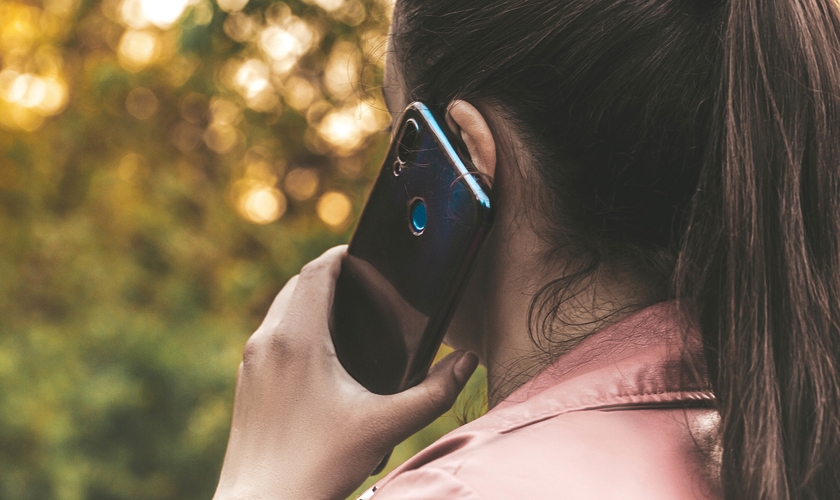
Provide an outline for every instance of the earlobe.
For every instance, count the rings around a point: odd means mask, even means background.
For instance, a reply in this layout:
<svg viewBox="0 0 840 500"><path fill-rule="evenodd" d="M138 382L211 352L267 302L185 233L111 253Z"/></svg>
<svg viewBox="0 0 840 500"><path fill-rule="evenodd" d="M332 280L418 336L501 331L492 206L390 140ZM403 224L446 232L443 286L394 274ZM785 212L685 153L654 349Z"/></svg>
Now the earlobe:
<svg viewBox="0 0 840 500"><path fill-rule="evenodd" d="M460 137L466 146L473 163L480 172L492 179L495 175L496 161L496 143L488 124L481 112L471 104L462 100L451 102L447 110L446 120L451 130Z"/></svg>

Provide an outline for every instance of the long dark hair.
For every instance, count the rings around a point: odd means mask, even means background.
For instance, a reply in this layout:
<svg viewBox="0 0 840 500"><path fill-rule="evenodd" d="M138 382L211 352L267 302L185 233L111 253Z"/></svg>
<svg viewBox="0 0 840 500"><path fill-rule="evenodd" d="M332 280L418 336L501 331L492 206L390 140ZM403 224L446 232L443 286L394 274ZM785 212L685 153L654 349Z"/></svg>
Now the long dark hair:
<svg viewBox="0 0 840 500"><path fill-rule="evenodd" d="M398 64L412 98L443 105L457 98L498 105L527 140L547 197L541 208L550 244L578 257L576 280L607 264L633 270L664 298L675 297L702 333L710 378L717 396L723 448L722 489L729 499L812 499L840 497L840 164L840 6L833 0L399 0L394 39ZM537 310L550 313L564 294L556 285ZM562 276L554 284L569 284Z"/></svg>

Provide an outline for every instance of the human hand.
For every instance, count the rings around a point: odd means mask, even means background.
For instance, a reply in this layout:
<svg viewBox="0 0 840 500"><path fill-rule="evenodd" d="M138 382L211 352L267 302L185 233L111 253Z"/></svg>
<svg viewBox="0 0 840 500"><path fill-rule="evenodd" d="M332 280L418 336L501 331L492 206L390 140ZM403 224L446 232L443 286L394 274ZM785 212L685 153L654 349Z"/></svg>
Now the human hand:
<svg viewBox="0 0 840 500"><path fill-rule="evenodd" d="M454 352L435 365L422 383L399 394L383 396L369 392L349 375L337 359L328 328L328 320L336 281L347 249L343 246L331 249L304 267L299 275L291 279L276 297L264 321L248 341L238 373L231 433L215 499L343 499L366 479L385 454L401 441L430 423L450 407L477 365L475 354Z"/></svg>

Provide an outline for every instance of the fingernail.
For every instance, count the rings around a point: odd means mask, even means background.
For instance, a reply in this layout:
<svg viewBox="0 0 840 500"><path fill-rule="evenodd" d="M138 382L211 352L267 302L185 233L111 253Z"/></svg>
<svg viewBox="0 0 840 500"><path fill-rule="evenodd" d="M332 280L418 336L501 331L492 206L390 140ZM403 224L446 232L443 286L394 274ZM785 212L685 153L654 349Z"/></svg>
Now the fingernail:
<svg viewBox="0 0 840 500"><path fill-rule="evenodd" d="M460 385L464 385L477 367L478 363L478 358L473 352L465 352L456 363L454 367L454 374L457 381Z"/></svg>

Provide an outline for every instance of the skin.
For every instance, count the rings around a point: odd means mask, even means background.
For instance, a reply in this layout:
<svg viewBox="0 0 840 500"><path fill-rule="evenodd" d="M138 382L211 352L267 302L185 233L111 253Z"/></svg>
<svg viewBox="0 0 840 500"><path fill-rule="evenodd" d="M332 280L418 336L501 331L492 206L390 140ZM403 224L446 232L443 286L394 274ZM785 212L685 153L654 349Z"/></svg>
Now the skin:
<svg viewBox="0 0 840 500"><path fill-rule="evenodd" d="M426 380L416 387L392 396L382 396L368 392L351 377L337 360L327 324L334 288L347 247L341 246L329 250L303 268L300 274L289 281L275 299L264 321L247 343L238 373L231 432L215 500L250 500L288 498L327 499L344 498L365 480L386 453L401 441L430 423L451 406L478 363L476 357L468 353L455 352L434 366Z"/></svg>
<svg viewBox="0 0 840 500"><path fill-rule="evenodd" d="M238 375L231 432L215 500L294 498L343 499L367 478L386 452L448 410L479 361L487 368L491 407L551 361L544 356L547 346L535 342L529 333L527 311L535 293L551 277L561 276L566 263L561 256L546 261L547 249L527 208L537 182L521 141L499 110L481 103L457 101L450 104L446 118L449 127L461 137L476 168L493 180L496 221L476 261L474 271L445 340L458 350L434 366L424 383L397 395L387 396L371 394L349 376L336 358L327 324L334 288L346 247L335 247L303 268L279 293L262 324L247 343ZM568 327L555 330L553 339L574 342L598 327L597 317L637 300L640 288L621 273L599 272L562 312L580 322L594 322L585 329ZM408 102L407 94L389 53L383 94L396 123Z"/></svg>

